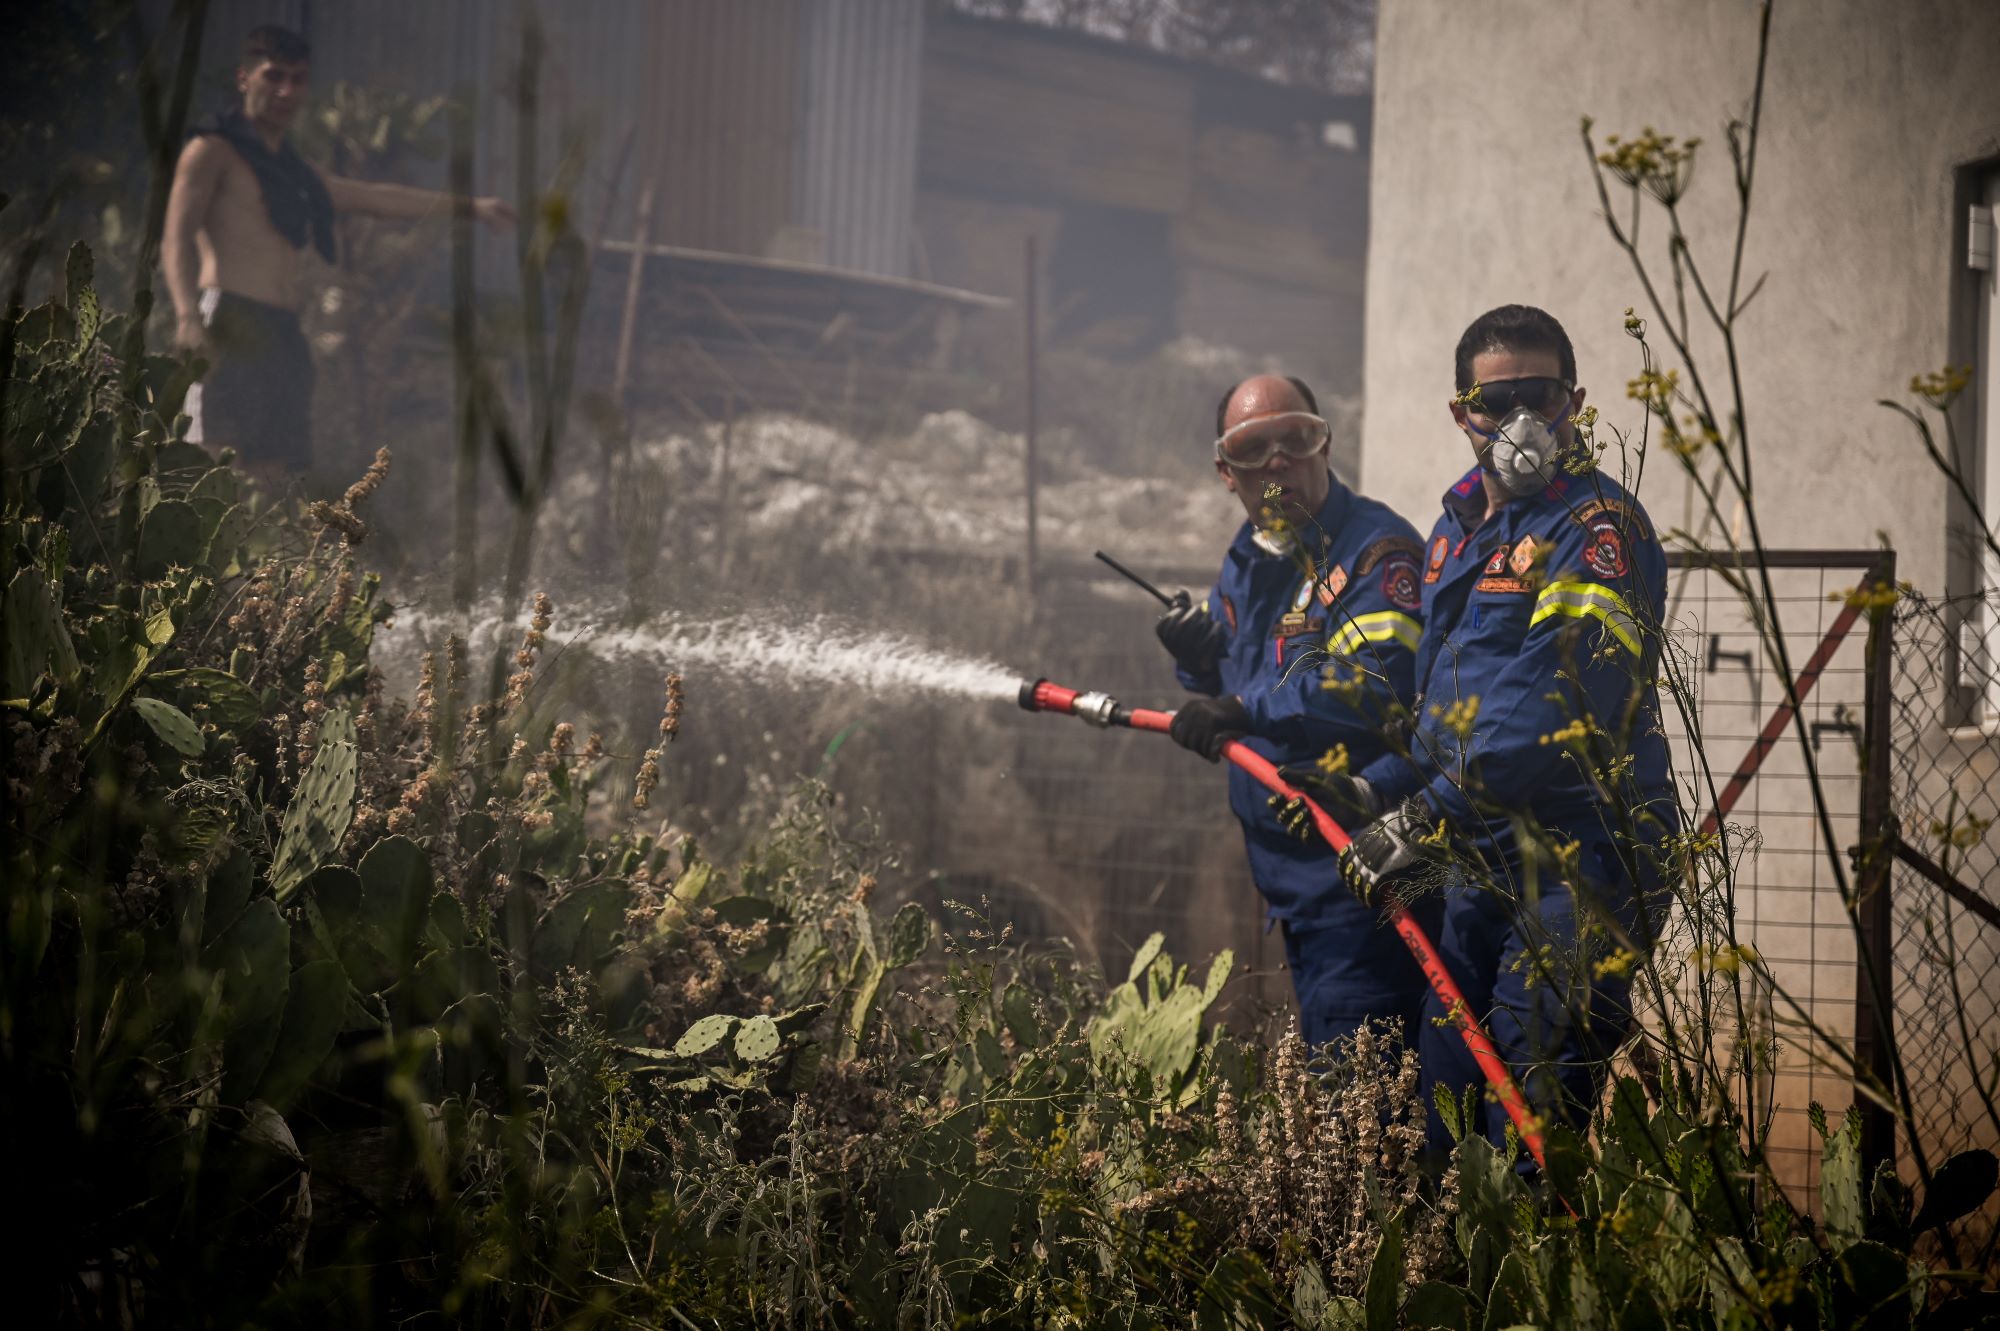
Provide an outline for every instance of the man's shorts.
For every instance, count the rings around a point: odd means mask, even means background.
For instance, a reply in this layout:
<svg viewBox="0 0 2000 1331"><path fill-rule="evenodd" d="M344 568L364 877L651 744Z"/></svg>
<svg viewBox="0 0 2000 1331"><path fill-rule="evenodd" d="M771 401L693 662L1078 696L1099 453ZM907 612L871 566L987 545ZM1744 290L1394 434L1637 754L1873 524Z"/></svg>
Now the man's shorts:
<svg viewBox="0 0 2000 1331"><path fill-rule="evenodd" d="M190 393L191 439L213 448L233 447L244 464L278 467L301 474L309 470L312 460L310 407L315 375L309 348L295 312L209 287L202 292L201 306L211 365L204 380Z"/></svg>

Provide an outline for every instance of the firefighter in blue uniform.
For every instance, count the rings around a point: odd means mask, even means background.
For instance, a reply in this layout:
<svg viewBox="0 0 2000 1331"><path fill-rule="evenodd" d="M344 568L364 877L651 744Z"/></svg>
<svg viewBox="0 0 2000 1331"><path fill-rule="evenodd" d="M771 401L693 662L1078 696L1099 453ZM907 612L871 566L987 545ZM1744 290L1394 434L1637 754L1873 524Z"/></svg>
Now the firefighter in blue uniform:
<svg viewBox="0 0 2000 1331"><path fill-rule="evenodd" d="M1157 628L1176 661L1181 684L1197 695L1177 711L1172 738L1213 761L1227 739L1238 738L1280 765L1308 764L1341 752L1355 769L1385 752L1383 734L1407 713L1420 630L1420 548L1413 528L1390 509L1347 488L1328 470L1328 428L1308 387L1298 380L1266 375L1244 380L1218 406L1216 471L1250 516L1226 553L1219 580L1204 604L1182 595ZM1349 1033L1370 1017L1412 1022L1426 984L1406 950L1373 909L1347 891L1330 847L1288 835L1259 785L1232 766L1229 799L1243 827L1253 880L1283 931L1306 1040L1316 1045Z"/></svg>
<svg viewBox="0 0 2000 1331"><path fill-rule="evenodd" d="M1584 400L1569 339L1554 318L1533 307L1504 306L1473 322L1457 347L1453 419L1471 443L1479 463L1449 490L1424 554L1421 581L1425 632L1417 663L1418 725L1406 754L1386 754L1349 775L1325 778L1318 791L1338 807L1377 815L1359 831L1342 865L1361 895L1401 877L1405 894L1419 890L1425 868L1448 858L1438 951L1540 1116L1583 1124L1602 1084L1604 1064L1629 1025L1627 976L1658 926L1667 857L1676 828L1675 802L1655 683L1666 580L1665 553L1637 499L1593 463L1575 428ZM1507 1121L1434 994L1418 1027L1425 1103L1441 1083L1481 1107L1468 1124L1502 1143ZM1433 1108L1432 1145L1450 1144Z"/></svg>

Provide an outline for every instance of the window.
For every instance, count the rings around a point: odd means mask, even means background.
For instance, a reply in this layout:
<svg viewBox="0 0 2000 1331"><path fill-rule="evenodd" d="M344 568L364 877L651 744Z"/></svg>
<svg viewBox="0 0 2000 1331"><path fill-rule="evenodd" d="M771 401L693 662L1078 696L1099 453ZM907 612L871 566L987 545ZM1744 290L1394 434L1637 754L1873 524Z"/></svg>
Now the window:
<svg viewBox="0 0 2000 1331"><path fill-rule="evenodd" d="M2000 258L1996 258L1995 219L2000 213L2000 164L1989 162L1961 171L1954 218L1956 235L1952 292L1951 364L1971 366L1972 380L1952 410L1960 456L1954 460L1980 505L1977 517L1954 495L1948 525L1948 595L1958 631L1949 712L1958 726L2000 728L2000 560L1988 547L1986 534L2000 528Z"/></svg>

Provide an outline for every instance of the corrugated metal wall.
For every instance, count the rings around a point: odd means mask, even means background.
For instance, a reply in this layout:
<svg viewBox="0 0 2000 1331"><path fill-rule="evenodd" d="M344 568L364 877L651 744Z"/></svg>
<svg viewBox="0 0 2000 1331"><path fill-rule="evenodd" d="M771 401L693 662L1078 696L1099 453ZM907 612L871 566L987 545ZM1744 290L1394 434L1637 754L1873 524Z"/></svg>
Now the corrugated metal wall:
<svg viewBox="0 0 2000 1331"><path fill-rule="evenodd" d="M653 238L659 243L765 255L780 230L793 221L801 80L799 70L802 22L801 0L676 0L656 7L657 40L652 43L645 79L642 142L633 198L649 179L656 187Z"/></svg>
<svg viewBox="0 0 2000 1331"><path fill-rule="evenodd" d="M818 0L807 11L801 199L797 221L820 237L824 261L832 266L892 276L908 275L915 202L917 138L923 51L924 0Z"/></svg>

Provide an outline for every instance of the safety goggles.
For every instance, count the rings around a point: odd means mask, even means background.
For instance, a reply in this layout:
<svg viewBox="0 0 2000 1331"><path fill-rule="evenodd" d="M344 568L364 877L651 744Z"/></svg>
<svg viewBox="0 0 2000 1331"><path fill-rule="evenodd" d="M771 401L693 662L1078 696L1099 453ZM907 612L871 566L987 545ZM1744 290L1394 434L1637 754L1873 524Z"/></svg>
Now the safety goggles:
<svg viewBox="0 0 2000 1331"><path fill-rule="evenodd" d="M1574 386L1558 377L1527 377L1480 383L1476 402L1468 403L1468 409L1494 420L1502 420L1521 405L1550 421L1566 406Z"/></svg>
<svg viewBox="0 0 2000 1331"><path fill-rule="evenodd" d="M1296 460L1311 457L1327 446L1331 429L1321 416L1305 412L1288 412L1250 418L1224 432L1216 441L1216 458L1235 468L1252 469L1266 466L1278 452Z"/></svg>

